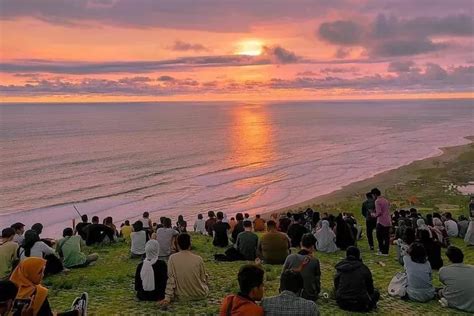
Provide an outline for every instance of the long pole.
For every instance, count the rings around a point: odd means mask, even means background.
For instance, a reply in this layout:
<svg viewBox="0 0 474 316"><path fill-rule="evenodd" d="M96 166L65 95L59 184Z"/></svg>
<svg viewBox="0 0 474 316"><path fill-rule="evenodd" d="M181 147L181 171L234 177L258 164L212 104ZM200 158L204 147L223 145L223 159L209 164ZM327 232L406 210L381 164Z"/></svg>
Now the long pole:
<svg viewBox="0 0 474 316"><path fill-rule="evenodd" d="M73 206L75 210L78 214L81 218L82 216L74 204L73 205Z"/></svg>

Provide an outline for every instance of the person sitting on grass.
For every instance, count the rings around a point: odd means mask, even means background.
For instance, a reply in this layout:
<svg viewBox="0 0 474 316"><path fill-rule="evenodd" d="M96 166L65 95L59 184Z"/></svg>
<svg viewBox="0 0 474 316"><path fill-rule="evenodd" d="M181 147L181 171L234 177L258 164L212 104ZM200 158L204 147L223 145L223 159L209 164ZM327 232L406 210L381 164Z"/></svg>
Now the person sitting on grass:
<svg viewBox="0 0 474 316"><path fill-rule="evenodd" d="M244 231L244 225L243 227L244 217L242 214L243 213L237 213L236 216L237 224L235 225L231 235L232 237L232 242L236 242L238 234Z"/></svg>
<svg viewBox="0 0 474 316"><path fill-rule="evenodd" d="M183 233L178 236L177 240L179 252L171 255L168 261L168 279L164 299L158 302L160 306L166 306L175 300L197 300L206 299L209 292L208 279L203 260L200 256L196 255L191 252L191 236L186 233Z"/></svg>
<svg viewBox="0 0 474 316"><path fill-rule="evenodd" d="M124 224L123 225L120 229L120 236L126 240L127 241L131 241L131 233L133 230L129 220L125 220Z"/></svg>
<svg viewBox="0 0 474 316"><path fill-rule="evenodd" d="M0 245L0 280L4 279L8 277L12 271L13 265L17 258L17 251L19 247L17 243L13 241L14 235L15 237L15 232L13 228L9 227L2 230L2 233Z"/></svg>
<svg viewBox="0 0 474 316"><path fill-rule="evenodd" d="M304 225L304 218L303 214L295 214L294 217L295 222L289 226L287 235L290 237L291 241L291 246L293 247L297 247L300 245L302 236L307 233L308 233L308 231Z"/></svg>
<svg viewBox="0 0 474 316"><path fill-rule="evenodd" d="M223 222L224 215L223 212L217 212L217 221L214 225L212 229L213 233L213 245L217 247L227 247L229 242L228 239L228 232L230 229L230 225L227 223Z"/></svg>
<svg viewBox="0 0 474 316"><path fill-rule="evenodd" d="M167 274L167 265L165 261L159 259L159 245L158 241L152 239L147 242L145 247L146 257L143 261L138 264L135 275L135 289L138 300L149 301L156 301L163 300L165 296L165 291L168 277Z"/></svg>
<svg viewBox="0 0 474 316"><path fill-rule="evenodd" d="M261 232L265 231L265 220L261 218L260 214L257 214L255 220L253 221L254 229L255 232Z"/></svg>
<svg viewBox="0 0 474 316"><path fill-rule="evenodd" d="M468 245L466 246L474 246L474 217L471 217L468 228L466 234L464 238L464 242Z"/></svg>
<svg viewBox="0 0 474 316"><path fill-rule="evenodd" d="M447 233L446 229L443 224L440 218L434 217L433 220L433 224L432 231L434 236L437 240L437 241L441 243L442 247L448 247L450 243L448 234Z"/></svg>
<svg viewBox="0 0 474 316"><path fill-rule="evenodd" d="M46 260L35 257L30 257L20 262L13 272L10 279L18 288L18 292L16 296L17 306L23 305L25 309L32 309L28 312L34 315L53 315L48 299L48 289L40 284L43 279L46 266ZM87 293L83 293L80 298L78 298L73 302L72 310L64 313L54 313L55 315L62 316L79 316L86 315L87 311L87 304L88 298ZM15 316L20 316L23 309L22 307L18 312L13 314Z"/></svg>
<svg viewBox="0 0 474 316"><path fill-rule="evenodd" d="M36 232L32 230L28 230L25 234L24 244L19 248L18 252L20 260L24 260L29 257L33 257L44 258L47 262L45 272L46 275L50 275L55 274L62 272L64 268L63 264L59 258L56 254L55 250L47 245L41 240Z"/></svg>
<svg viewBox="0 0 474 316"><path fill-rule="evenodd" d="M408 254L408 250L410 247L415 241L416 240L415 231L412 227L407 227L404 231L404 235L400 238L399 239L394 241L393 243L398 246L397 247L397 259L401 266L405 265L402 258Z"/></svg>
<svg viewBox="0 0 474 316"><path fill-rule="evenodd" d="M441 304L467 312L474 313L474 266L465 264L463 263L464 255L460 248L449 246L446 252L446 255L452 264L440 269L439 274L439 281L443 284L443 288L438 293L441 298L440 301Z"/></svg>
<svg viewBox="0 0 474 316"><path fill-rule="evenodd" d="M163 223L164 227L158 229L156 233L156 239L160 245L160 260L165 260L166 262L173 251L175 245L176 238L179 234L178 231L172 228L172 223L170 218L164 218Z"/></svg>
<svg viewBox="0 0 474 316"><path fill-rule="evenodd" d="M281 214L279 219L278 230L279 231L286 234L290 225L291 225L292 221L291 219L292 215L292 214L288 212L287 214Z"/></svg>
<svg viewBox="0 0 474 316"><path fill-rule="evenodd" d="M13 303L17 295L18 291L18 289L16 285L12 282L8 280L0 280L0 315L2 316L11 315L13 311L12 312Z"/></svg>
<svg viewBox="0 0 474 316"><path fill-rule="evenodd" d="M453 220L452 215L450 212L446 212L445 215L446 220L444 221L444 225L446 229L447 233L449 237L458 237L459 233L459 229L457 224L456 221Z"/></svg>
<svg viewBox="0 0 474 316"><path fill-rule="evenodd" d="M138 220L133 225L133 231L131 234L131 246L130 250L131 252L130 257L133 258L142 258L145 254L145 245L148 240L148 235L147 231L144 230L142 221Z"/></svg>
<svg viewBox="0 0 474 316"><path fill-rule="evenodd" d="M92 224L86 226L82 229L85 233L87 237L86 238L86 245L89 246L96 244L105 243L107 239L109 243L115 240L114 239L115 231L111 228L105 225L99 223L99 217L93 216L92 220Z"/></svg>
<svg viewBox="0 0 474 316"><path fill-rule="evenodd" d="M84 215L81 215L81 222L77 224L76 225L75 230L75 234L77 234L85 241L87 238L87 234L85 230L84 232L84 228L90 224L88 221L88 217L86 214L82 214Z"/></svg>
<svg viewBox="0 0 474 316"><path fill-rule="evenodd" d="M44 226L40 223L36 223L32 225L31 230L35 231L40 238L40 240L50 247L54 247L54 246L56 242L54 239L50 238L41 238L41 235L43 231Z"/></svg>
<svg viewBox="0 0 474 316"><path fill-rule="evenodd" d="M308 300L317 301L321 286L320 280L321 276L320 265L319 260L313 256L315 249L316 238L310 233L303 235L301 242L301 250L296 254L290 254L286 259L282 271L291 270L299 271L304 279L304 286L302 294L301 292L301 297Z"/></svg>
<svg viewBox="0 0 474 316"><path fill-rule="evenodd" d="M336 236L334 232L330 229L329 222L326 220L322 220L321 223L321 228L318 229L315 234L316 242L316 249L321 252L328 253L332 253L337 251L338 249L335 242L336 238Z"/></svg>
<svg viewBox="0 0 474 316"><path fill-rule="evenodd" d="M182 215L179 215L178 218L176 225L177 229L179 233L183 233L187 232L187 223Z"/></svg>
<svg viewBox="0 0 474 316"><path fill-rule="evenodd" d="M314 316L319 315L318 307L314 301L300 297L300 293L303 291L304 285L304 281L301 273L291 270L287 270L282 273L280 280L280 294L276 296L265 298L262 301L261 305L263 308L266 316L288 316L299 315Z"/></svg>
<svg viewBox="0 0 474 316"><path fill-rule="evenodd" d="M74 268L85 267L89 265L89 264L98 260L98 254L94 253L89 255L85 255L81 250L85 245L85 243L79 235L73 236L73 228L65 228L63 231L63 238L58 241L56 248L58 255L63 259L63 263L66 268Z"/></svg>
<svg viewBox="0 0 474 316"><path fill-rule="evenodd" d="M336 218L335 235L336 233L336 244L338 248L342 250L346 250L349 246L354 246L356 241L355 242L355 237L351 228L348 223L344 220L342 214L339 214Z"/></svg>
<svg viewBox="0 0 474 316"><path fill-rule="evenodd" d="M215 212L213 211L209 211L208 214L208 218L205 223L205 228L209 236L212 236L212 231L213 227L217 220L216 220L215 216Z"/></svg>
<svg viewBox="0 0 474 316"><path fill-rule="evenodd" d="M435 294L435 290L432 284L432 269L427 259L427 254L425 248L421 243L417 242L413 243L408 251L408 255L403 256L404 266L407 276L407 286L406 290L408 299L419 302L426 302L434 298Z"/></svg>
<svg viewBox="0 0 474 316"><path fill-rule="evenodd" d="M458 236L461 238L464 238L468 229L469 221L464 215L460 215L458 219L458 228L459 232Z"/></svg>
<svg viewBox="0 0 474 316"><path fill-rule="evenodd" d="M439 242L430 238L429 231L425 230L418 231L418 235L419 242L423 244L427 254L428 260L432 269L435 270L439 270L443 265L443 260L441 256L441 246Z"/></svg>
<svg viewBox="0 0 474 316"><path fill-rule="evenodd" d="M290 241L287 235L276 230L276 223L271 220L267 222L267 228L268 232L263 234L259 240L258 249L259 256L265 263L272 264L283 264L287 257L289 253Z"/></svg>
<svg viewBox="0 0 474 316"><path fill-rule="evenodd" d="M258 236L252 232L252 223L249 221L245 221L243 223L245 231L240 233L237 237L236 245L235 243L236 248L245 260L253 261L256 259L256 255L258 244Z"/></svg>
<svg viewBox="0 0 474 316"><path fill-rule="evenodd" d="M194 232L202 234L206 234L205 222L202 214L198 214L198 217L195 223L194 224Z"/></svg>
<svg viewBox="0 0 474 316"><path fill-rule="evenodd" d="M240 290L238 294L227 296L223 301L220 308L219 316L240 315L264 316L264 309L254 302L262 300L264 292L264 270L259 266L251 264L252 265L245 265L240 268L238 275L238 281Z"/></svg>
<svg viewBox="0 0 474 316"><path fill-rule="evenodd" d="M349 246L346 252L346 258L337 264L336 265L336 275L334 281L337 305L344 310L356 312L367 312L376 308L380 295L378 291L374 288L372 274L368 267L363 263L360 254L360 250L353 246Z"/></svg>
<svg viewBox="0 0 474 316"><path fill-rule="evenodd" d="M22 245L24 240L25 226L23 223L19 222L12 224L11 226L15 231L15 235L13 239L13 241L20 245L20 246Z"/></svg>

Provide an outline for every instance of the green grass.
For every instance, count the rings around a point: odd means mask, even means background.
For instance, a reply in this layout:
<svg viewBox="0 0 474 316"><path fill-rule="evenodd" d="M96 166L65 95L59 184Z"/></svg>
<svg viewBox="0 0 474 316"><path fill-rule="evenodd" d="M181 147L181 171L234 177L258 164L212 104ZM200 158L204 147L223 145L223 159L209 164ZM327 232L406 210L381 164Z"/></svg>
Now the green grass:
<svg viewBox="0 0 474 316"><path fill-rule="evenodd" d="M83 291L87 291L90 297L89 308L91 314L184 314L188 315L217 314L221 300L226 295L237 291L238 287L236 276L238 269L244 262L215 262L212 255L223 252L213 246L209 237L193 235L193 250L204 258L207 271L210 275L210 295L206 301L192 302L176 302L165 311L160 310L154 302L139 302L135 300L133 281L137 260L128 259L128 244L118 243L108 247L87 249L99 253L100 258L95 266L72 271L67 275L60 275L47 278L44 283L50 290L50 303L56 311L68 310L73 299ZM447 188L448 184L463 185L474 179L474 145L466 145L466 150L455 160L434 162L428 166L412 168L410 180L400 182L385 188L385 195L391 200L394 207L409 207L406 202L409 197L416 196L418 202L416 206L424 212L451 210L454 215L467 214L467 197ZM418 303L402 301L388 296L386 290L393 275L402 268L395 259L395 249L391 248L391 256L384 258L378 257L369 251L367 243L364 238L358 245L361 249L364 261L372 271L376 287L381 291L382 297L375 314L409 314L444 315L463 314L455 310L442 308L435 300L428 303ZM315 209L335 213L342 211L354 212L360 221L360 207L365 189L360 192L349 196L336 203L316 205L312 205ZM331 293L333 286L334 266L344 255L343 251L333 254L316 253L321 263L322 281L322 292ZM267 296L277 295L281 266L265 265L266 278L265 289ZM345 314L336 305L333 299L320 298L317 303L322 314ZM466 247L461 239L453 239L452 243L464 250L466 263L474 264L474 249ZM435 286L439 286L438 273L433 272L433 281ZM384 268L379 264L380 260L385 263ZM444 262L448 264L448 259L444 256Z"/></svg>

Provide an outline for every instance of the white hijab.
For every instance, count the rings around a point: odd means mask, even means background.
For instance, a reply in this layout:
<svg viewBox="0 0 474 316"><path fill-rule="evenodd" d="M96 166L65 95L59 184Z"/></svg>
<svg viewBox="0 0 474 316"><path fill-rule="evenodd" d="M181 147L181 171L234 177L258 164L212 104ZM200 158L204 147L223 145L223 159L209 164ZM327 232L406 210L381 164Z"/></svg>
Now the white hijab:
<svg viewBox="0 0 474 316"><path fill-rule="evenodd" d="M157 261L158 259L160 246L157 240L151 239L146 243L145 247L146 257L143 263L140 275L142 281L143 291L155 291L155 278L154 273L153 266Z"/></svg>
<svg viewBox="0 0 474 316"><path fill-rule="evenodd" d="M430 238L432 238L432 234L430 229L429 228L425 223L424 219L418 219L416 223L417 223L418 230L424 230L428 231Z"/></svg>
<svg viewBox="0 0 474 316"><path fill-rule="evenodd" d="M329 227L329 223L326 219L321 222L321 227L315 234L315 236L317 240L316 244L316 248L318 251L330 253L337 251L337 247L334 241L336 237L334 233Z"/></svg>

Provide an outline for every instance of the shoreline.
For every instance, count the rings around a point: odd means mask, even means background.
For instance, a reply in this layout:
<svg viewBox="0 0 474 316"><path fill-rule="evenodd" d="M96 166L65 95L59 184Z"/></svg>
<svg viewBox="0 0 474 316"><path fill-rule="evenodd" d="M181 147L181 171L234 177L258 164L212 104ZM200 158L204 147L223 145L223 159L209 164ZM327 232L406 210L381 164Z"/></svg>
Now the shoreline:
<svg viewBox="0 0 474 316"><path fill-rule="evenodd" d="M269 218L271 214L281 214L290 211L303 211L309 207L313 208L317 204L333 204L348 199L350 196L363 195L374 187L378 187L383 193L387 187L406 182L417 178L416 171L424 168L435 167L440 164L455 160L463 153L474 147L474 135L463 137L471 142L461 145L442 147L438 149L443 152L438 155L416 160L406 165L379 173L369 178L351 183L340 188L330 193L322 195L272 211L269 211L262 214L262 217Z"/></svg>

